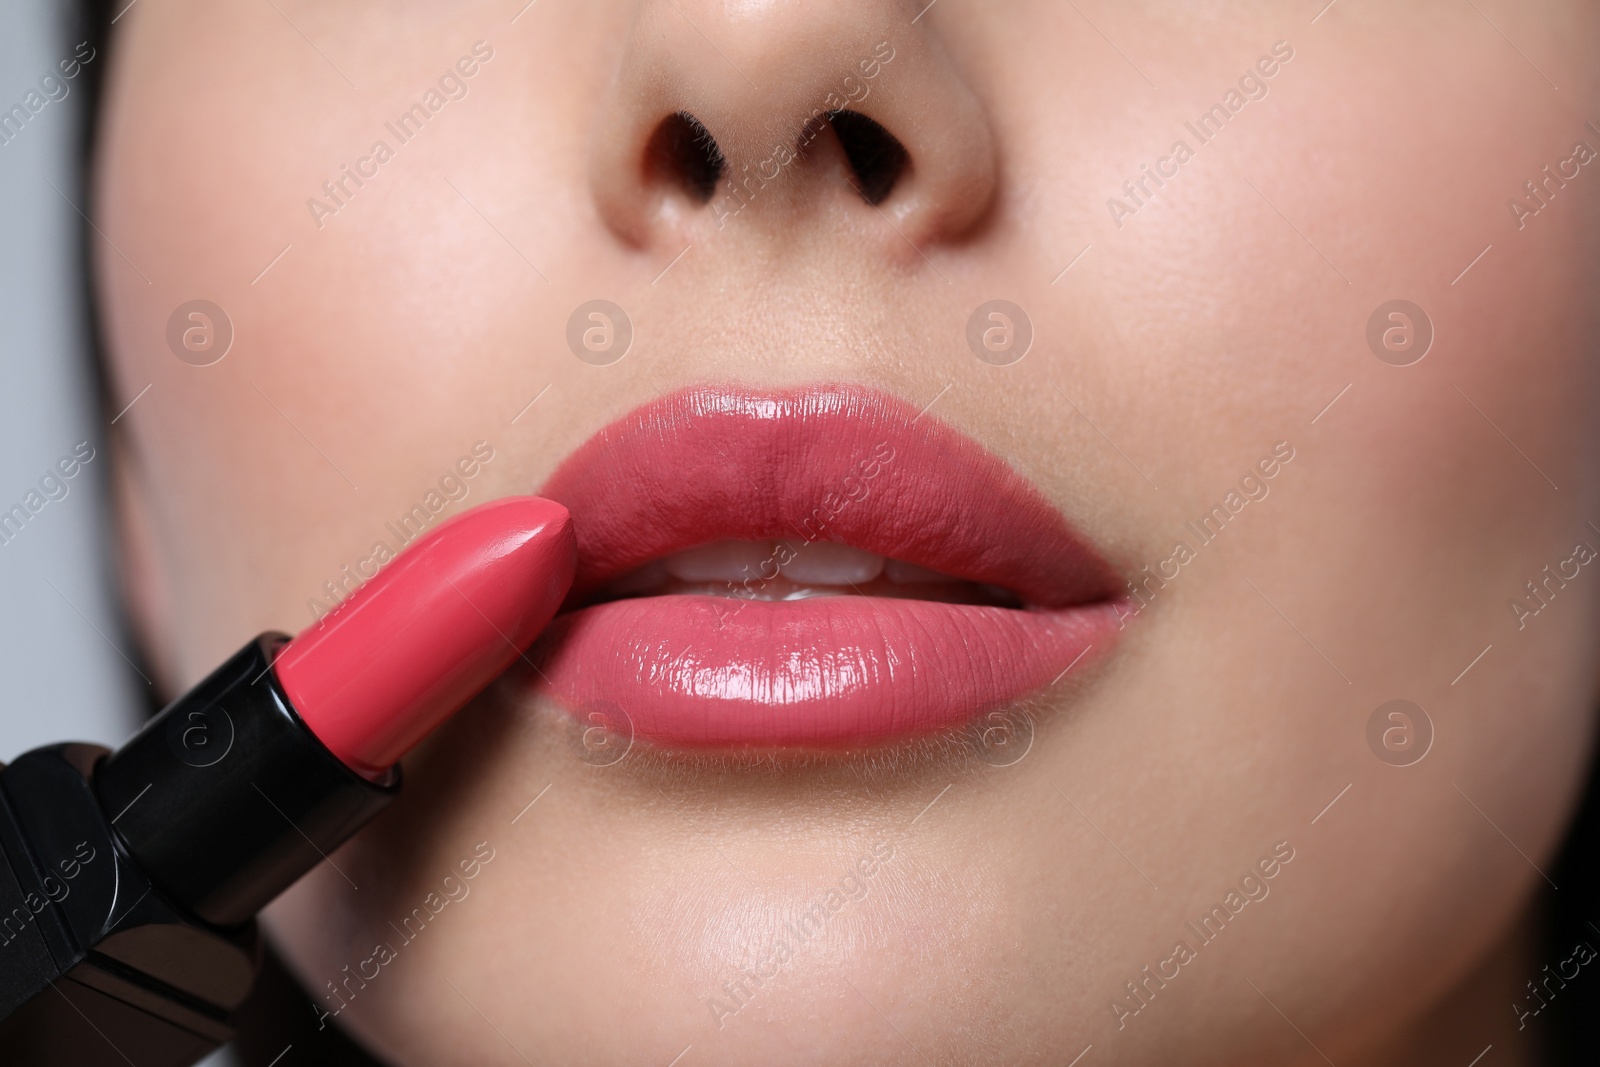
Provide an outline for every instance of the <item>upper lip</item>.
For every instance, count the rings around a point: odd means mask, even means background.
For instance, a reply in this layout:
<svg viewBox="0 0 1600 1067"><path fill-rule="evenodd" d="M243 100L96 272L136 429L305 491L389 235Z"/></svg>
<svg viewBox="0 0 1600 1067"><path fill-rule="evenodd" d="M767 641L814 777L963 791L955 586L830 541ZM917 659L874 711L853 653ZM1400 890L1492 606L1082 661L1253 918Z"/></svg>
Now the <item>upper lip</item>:
<svg viewBox="0 0 1600 1067"><path fill-rule="evenodd" d="M833 541L1011 591L1029 608L1059 608L1114 598L1120 585L1115 573L1030 482L974 441L891 395L862 385L831 385L770 391L691 387L642 406L595 434L564 462L540 492L570 509L577 529L578 567L569 604L581 603L603 585L640 565L698 545L723 539Z"/></svg>

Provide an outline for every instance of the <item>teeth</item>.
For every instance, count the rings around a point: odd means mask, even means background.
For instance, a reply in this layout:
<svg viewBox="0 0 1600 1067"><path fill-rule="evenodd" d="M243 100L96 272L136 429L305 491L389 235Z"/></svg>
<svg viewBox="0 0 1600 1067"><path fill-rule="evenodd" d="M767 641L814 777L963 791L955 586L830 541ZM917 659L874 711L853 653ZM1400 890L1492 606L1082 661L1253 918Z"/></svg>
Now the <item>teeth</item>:
<svg viewBox="0 0 1600 1067"><path fill-rule="evenodd" d="M669 556L663 561L668 574L681 581L698 582L738 582L747 579L759 579L764 563L769 574L772 569L772 547L770 543L728 540L702 546Z"/></svg>
<svg viewBox="0 0 1600 1067"><path fill-rule="evenodd" d="M837 597L847 595L840 589L821 589L809 587L803 587L787 593L781 599L785 601L794 601L825 597Z"/></svg>
<svg viewBox="0 0 1600 1067"><path fill-rule="evenodd" d="M616 591L625 594L647 592L671 580L700 583L761 583L780 574L785 581L802 586L844 587L869 583L881 576L896 584L944 584L960 582L957 577L834 542L724 540L687 550L647 565L625 578ZM827 589L809 595L832 595Z"/></svg>
<svg viewBox="0 0 1600 1067"><path fill-rule="evenodd" d="M894 559L889 559L884 569L884 575L890 582L900 584L949 583L961 580L952 576L914 564Z"/></svg>
<svg viewBox="0 0 1600 1067"><path fill-rule="evenodd" d="M780 567L783 577L795 583L839 586L869 582L878 577L883 572L886 562L884 557L845 545L831 542L784 541L789 551L782 555L793 557Z"/></svg>

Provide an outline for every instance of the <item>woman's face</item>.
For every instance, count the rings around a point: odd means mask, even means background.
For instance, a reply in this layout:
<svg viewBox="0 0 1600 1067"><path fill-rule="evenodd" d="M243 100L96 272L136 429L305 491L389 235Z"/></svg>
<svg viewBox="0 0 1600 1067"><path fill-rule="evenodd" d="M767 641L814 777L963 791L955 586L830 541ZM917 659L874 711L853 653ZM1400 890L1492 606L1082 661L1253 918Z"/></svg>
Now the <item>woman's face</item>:
<svg viewBox="0 0 1600 1067"><path fill-rule="evenodd" d="M402 799L269 913L275 937L327 1012L394 1063L1054 1063L1299 1062L1366 1062L1475 969L1538 891L1587 768L1600 622L1600 386L1594 352L1600 259L1597 15L1584 4L1253 3L689 0L345 3L146 0L117 23L92 212L117 408L125 540L134 612L168 689L192 683L257 630L303 628L377 565L408 513L421 525L494 497L548 491L571 505L591 587L630 571L645 593L574 619L410 758ZM781 549L826 563L736 596L729 580ZM1462 1028L1463 1064L1498 1022L1483 1016ZM896 458L862 483L863 464L886 442Z"/></svg>

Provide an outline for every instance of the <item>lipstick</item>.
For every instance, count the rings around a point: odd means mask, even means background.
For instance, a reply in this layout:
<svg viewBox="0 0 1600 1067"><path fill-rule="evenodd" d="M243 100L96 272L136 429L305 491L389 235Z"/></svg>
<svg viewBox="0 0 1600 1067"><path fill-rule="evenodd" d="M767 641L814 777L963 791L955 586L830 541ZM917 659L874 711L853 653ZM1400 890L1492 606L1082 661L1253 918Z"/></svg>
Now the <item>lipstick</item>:
<svg viewBox="0 0 1600 1067"><path fill-rule="evenodd" d="M0 768L0 1044L6 1063L178 1067L193 1063L232 1037L230 1018L251 990L259 958L254 915L370 821L398 793L401 757L512 663L547 624L567 594L575 569L575 541L567 509L548 500L523 496L484 504L435 528L327 615L295 637L269 632L255 638L115 751L75 742L36 749Z"/></svg>

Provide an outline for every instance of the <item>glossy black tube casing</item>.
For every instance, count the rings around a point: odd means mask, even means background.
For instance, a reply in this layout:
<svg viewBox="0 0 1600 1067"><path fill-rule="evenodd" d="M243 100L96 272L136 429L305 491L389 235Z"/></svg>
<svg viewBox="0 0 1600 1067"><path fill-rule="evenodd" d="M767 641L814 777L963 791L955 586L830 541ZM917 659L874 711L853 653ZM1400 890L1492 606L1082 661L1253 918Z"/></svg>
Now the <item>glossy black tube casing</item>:
<svg viewBox="0 0 1600 1067"><path fill-rule="evenodd" d="M259 959L253 915L370 820L398 790L398 772L378 784L353 773L328 752L295 713L269 665L286 637L270 633L257 638L187 694L174 701L116 753L86 744L39 748L0 768L0 1060L9 1065L185 1067L232 1037L231 1015L250 993Z"/></svg>
<svg viewBox="0 0 1600 1067"><path fill-rule="evenodd" d="M244 923L374 816L398 790L398 770L385 783L373 783L349 769L322 744L296 714L269 664L288 638L269 633L252 642L107 758L95 772L95 787L128 850L169 898L215 926Z"/></svg>

